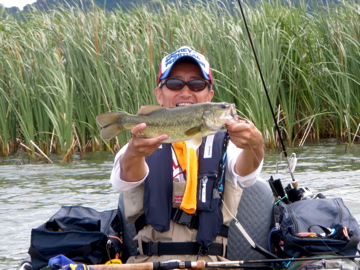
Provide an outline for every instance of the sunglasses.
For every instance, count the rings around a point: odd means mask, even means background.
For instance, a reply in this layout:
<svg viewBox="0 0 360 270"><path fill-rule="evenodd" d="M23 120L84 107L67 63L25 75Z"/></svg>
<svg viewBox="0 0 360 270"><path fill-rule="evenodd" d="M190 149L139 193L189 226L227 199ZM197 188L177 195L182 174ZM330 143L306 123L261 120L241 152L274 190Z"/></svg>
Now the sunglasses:
<svg viewBox="0 0 360 270"><path fill-rule="evenodd" d="M186 82L179 79L174 78L170 78L162 82L161 81L157 88L161 88L164 84L169 89L175 91L181 90L186 84L190 90L193 91L198 92L204 90L208 85L209 89L211 87L210 83L206 81L201 79L197 79L189 81Z"/></svg>

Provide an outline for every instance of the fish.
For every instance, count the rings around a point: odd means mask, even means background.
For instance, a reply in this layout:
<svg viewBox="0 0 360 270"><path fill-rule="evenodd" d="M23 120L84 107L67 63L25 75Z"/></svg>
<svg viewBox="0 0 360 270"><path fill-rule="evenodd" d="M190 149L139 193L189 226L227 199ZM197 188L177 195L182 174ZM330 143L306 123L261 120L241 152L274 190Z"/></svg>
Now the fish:
<svg viewBox="0 0 360 270"><path fill-rule="evenodd" d="M157 105L147 105L140 108L136 115L118 112L112 112L100 114L96 118L97 122L101 128L100 136L104 140L109 140L126 130L130 130L140 123L146 123L146 128L136 137L151 138L164 134L168 134L168 138L162 142L169 143L178 142L201 138L209 135L214 134L227 124L229 125L238 122L237 112L234 104L223 102L206 102L189 105L186 105L177 107L167 108Z"/></svg>

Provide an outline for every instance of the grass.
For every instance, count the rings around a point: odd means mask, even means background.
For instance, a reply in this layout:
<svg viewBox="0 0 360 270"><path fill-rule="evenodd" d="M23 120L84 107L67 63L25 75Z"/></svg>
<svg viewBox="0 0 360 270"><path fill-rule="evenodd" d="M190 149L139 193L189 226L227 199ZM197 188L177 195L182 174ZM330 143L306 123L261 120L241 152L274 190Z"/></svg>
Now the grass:
<svg viewBox="0 0 360 270"><path fill-rule="evenodd" d="M181 46L186 45L204 53L211 62L215 79L215 101L226 101L236 104L240 115L251 119L263 133L266 147L275 147L279 145L278 138L274 131L274 124L238 7L224 4L219 1L207 1L207 5L178 3L138 7L126 12L119 10L108 12L95 8L88 12L61 9L46 13L33 11L26 15L24 21L9 17L0 20L0 139L1 153L6 156L16 152L20 142L36 152L31 140L45 153L61 153L64 161L70 161L75 150L83 155L88 151L116 151L128 140L128 132L113 140L104 143L99 136L99 129L95 120L96 115L109 111L124 111L135 114L139 107L146 104L157 104L152 91L156 86L158 64L163 57ZM307 140L333 137L348 143L358 143L358 128L360 121L360 82L358 74L360 65L359 5L352 1L346 1L335 6L315 9L309 12L306 5L289 6L275 2L260 2L254 7L244 5L245 13L275 115L288 145L302 144Z"/></svg>

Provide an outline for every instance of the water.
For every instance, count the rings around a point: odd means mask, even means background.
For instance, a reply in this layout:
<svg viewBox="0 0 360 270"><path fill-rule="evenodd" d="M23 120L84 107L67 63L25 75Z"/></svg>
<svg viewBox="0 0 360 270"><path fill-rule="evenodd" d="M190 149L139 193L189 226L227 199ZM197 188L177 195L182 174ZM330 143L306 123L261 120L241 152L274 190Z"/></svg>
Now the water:
<svg viewBox="0 0 360 270"><path fill-rule="evenodd" d="M118 192L112 189L108 179L112 166L113 156L108 153L89 153L84 160L75 159L72 163L36 164L17 165L21 160L16 159L4 161L5 165L0 165L0 218L1 222L0 233L0 269L16 269L20 261L25 258L30 242L30 236L31 228L37 227L43 223L63 205L81 205L91 207L99 211L117 208Z"/></svg>
<svg viewBox="0 0 360 270"><path fill-rule="evenodd" d="M36 227L43 223L63 205L80 205L94 208L99 211L117 208L118 193L112 189L108 180L112 166L113 156L109 153L87 153L82 161L76 155L71 163L61 163L57 161L52 164L37 164L33 160L28 164L28 160L21 157L13 157L0 160L0 218L1 222L0 233L0 269L16 269L20 261L26 256L30 241L30 235L31 229ZM288 156L294 151L299 159L294 174L300 185L309 187L314 193L321 192L328 197L342 197L354 216L360 221L360 187L357 182L360 175L360 145L351 146L346 152L344 145L340 145L335 141L330 140L316 145L299 148L289 149ZM262 176L263 179L268 179L270 175L281 178L284 185L290 182L290 175L284 171L284 162L278 165L278 173L276 173L277 154L270 150L266 155Z"/></svg>

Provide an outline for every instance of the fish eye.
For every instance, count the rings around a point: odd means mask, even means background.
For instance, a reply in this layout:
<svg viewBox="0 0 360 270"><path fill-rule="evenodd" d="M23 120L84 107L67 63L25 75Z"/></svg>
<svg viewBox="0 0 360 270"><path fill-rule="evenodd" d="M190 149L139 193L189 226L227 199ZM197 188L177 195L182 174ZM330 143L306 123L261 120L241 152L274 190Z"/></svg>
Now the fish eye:
<svg viewBox="0 0 360 270"><path fill-rule="evenodd" d="M221 106L221 108L225 109L226 108L227 108L226 104L222 103Z"/></svg>

